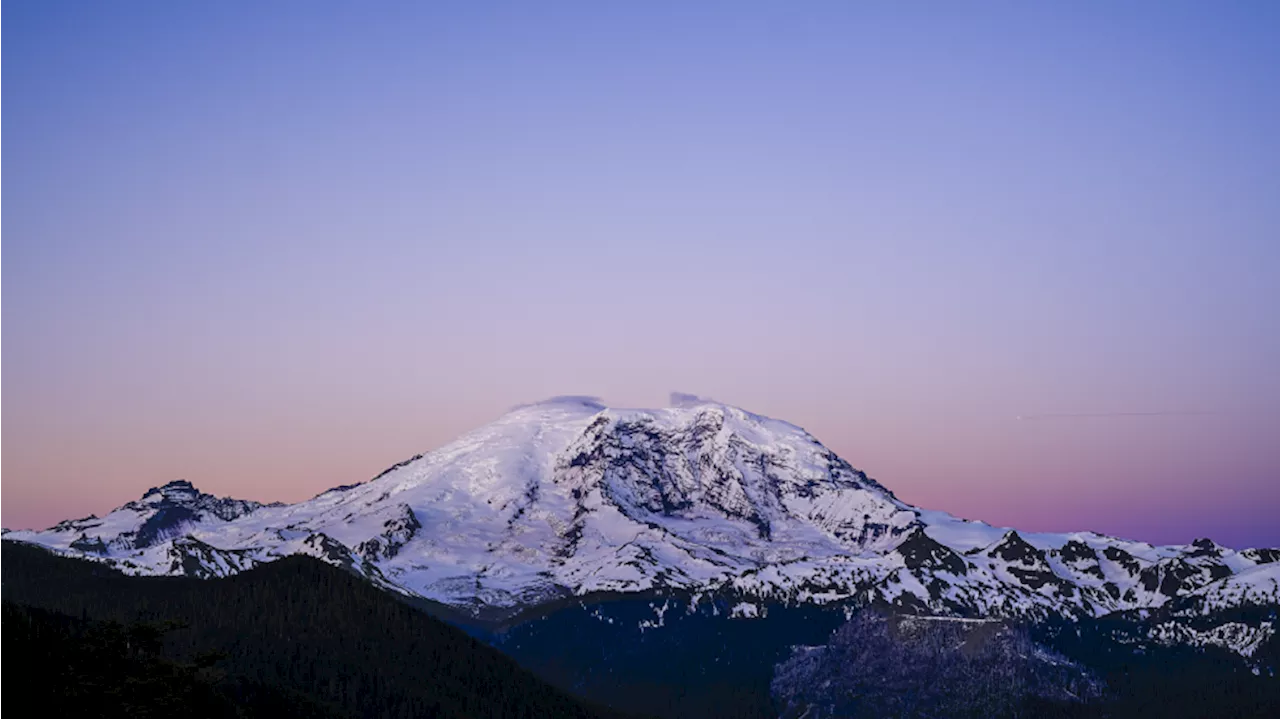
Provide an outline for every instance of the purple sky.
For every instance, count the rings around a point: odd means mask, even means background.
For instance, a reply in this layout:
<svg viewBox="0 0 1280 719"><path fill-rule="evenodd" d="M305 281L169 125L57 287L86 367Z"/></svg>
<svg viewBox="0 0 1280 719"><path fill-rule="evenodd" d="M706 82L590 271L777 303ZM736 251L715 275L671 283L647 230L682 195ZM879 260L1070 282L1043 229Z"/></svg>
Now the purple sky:
<svg viewBox="0 0 1280 719"><path fill-rule="evenodd" d="M799 424L911 503L1032 530L1092 529L1162 543L1208 535L1228 545L1280 544L1280 32L1280 3L984 3L761 3L554 4L151 3L10 1L3 4L3 525L16 529L108 510L169 479L187 478L206 491L262 500L298 500L437 446L523 402L560 394L597 394L618 405L659 406L673 389L711 396ZM1192 414L1016 419L1019 414L1197 412Z"/></svg>

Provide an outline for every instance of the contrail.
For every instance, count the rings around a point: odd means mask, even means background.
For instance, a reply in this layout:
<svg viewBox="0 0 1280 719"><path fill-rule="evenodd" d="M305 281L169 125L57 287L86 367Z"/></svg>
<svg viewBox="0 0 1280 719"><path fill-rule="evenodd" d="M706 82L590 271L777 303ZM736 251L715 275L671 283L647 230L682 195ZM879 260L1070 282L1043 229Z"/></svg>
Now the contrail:
<svg viewBox="0 0 1280 719"><path fill-rule="evenodd" d="M1190 416L1216 415L1221 413L1213 411L1149 411L1145 412L1108 412L1086 413L1046 413L1023 415L1016 416L1016 420L1068 419L1103 418L1134 417Z"/></svg>

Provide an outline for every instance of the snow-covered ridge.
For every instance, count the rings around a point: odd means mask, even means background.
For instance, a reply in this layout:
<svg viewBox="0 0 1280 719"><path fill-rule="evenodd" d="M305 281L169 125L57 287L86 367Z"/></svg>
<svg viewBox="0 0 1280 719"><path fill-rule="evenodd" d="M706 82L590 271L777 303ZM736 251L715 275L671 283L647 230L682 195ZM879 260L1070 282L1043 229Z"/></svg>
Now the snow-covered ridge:
<svg viewBox="0 0 1280 719"><path fill-rule="evenodd" d="M1234 551L1204 539L1185 546L1158 547L1092 533L1024 534L909 506L795 425L683 394L665 409L610 409L595 398L565 397L521 407L445 446L393 466L369 481L337 487L294 505L271 505L212 497L181 481L160 487L104 516L65 521L47 530L7 532L4 539L36 543L62 553L107 562L130 573L223 576L288 554L308 554L352 569L384 587L478 613L511 611L568 595L671 589L734 594L751 603L890 604L927 614L972 617L1103 615L1112 611L1163 607L1206 613L1230 606L1278 604L1276 549Z"/></svg>
<svg viewBox="0 0 1280 719"><path fill-rule="evenodd" d="M160 487L151 488L138 500L127 503L101 518L92 515L80 519L66 520L43 532L33 533L40 538L37 542L51 547L96 555L109 556L144 550L184 536L188 530L203 526L214 526L241 518L265 506L257 502L218 497L200 492L188 481L177 480ZM8 532L5 538L20 539L33 532Z"/></svg>

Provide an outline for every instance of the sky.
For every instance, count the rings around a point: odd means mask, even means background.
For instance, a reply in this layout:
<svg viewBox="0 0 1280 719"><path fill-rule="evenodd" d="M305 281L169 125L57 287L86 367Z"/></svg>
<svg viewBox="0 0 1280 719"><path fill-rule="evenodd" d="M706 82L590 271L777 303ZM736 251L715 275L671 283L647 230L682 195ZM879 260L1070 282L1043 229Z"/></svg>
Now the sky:
<svg viewBox="0 0 1280 719"><path fill-rule="evenodd" d="M798 424L910 503L1026 530L1095 530L1163 544L1209 536L1228 546L1280 545L1280 45L1280 4L1267 2L893 3L617 3L55 2L11 0L3 4L2 517L5 528L36 527L113 508L164 482L184 477L209 493L295 502L439 446L525 402L560 394L598 395L617 406L663 406L671 390L704 395Z"/></svg>

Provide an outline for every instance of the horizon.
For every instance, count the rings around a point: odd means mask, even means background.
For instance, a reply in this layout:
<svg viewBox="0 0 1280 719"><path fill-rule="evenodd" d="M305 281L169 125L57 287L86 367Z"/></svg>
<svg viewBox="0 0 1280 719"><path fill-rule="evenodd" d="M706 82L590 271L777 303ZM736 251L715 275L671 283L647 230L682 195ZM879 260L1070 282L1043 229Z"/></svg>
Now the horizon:
<svg viewBox="0 0 1280 719"><path fill-rule="evenodd" d="M492 419L496 422L521 410L556 403L571 403L589 404L600 411L631 412L651 412L666 409L686 409L709 404L734 408L750 414L763 417L746 408L712 398L689 393L671 392L665 405L653 407L621 406L607 402L603 397L584 395L556 395L543 399L511 406L499 417ZM1096 531L1090 528L1050 529L1035 530L1028 528L989 522L977 517L967 517L949 513L963 520L983 523L996 528L1018 531L1019 535L1092 533L1159 546L1186 546L1199 539L1208 538L1238 551L1253 546L1239 546L1223 543L1212 537L1195 537L1184 542L1151 542L1141 538ZM266 500L251 496L220 495L205 488L185 477L179 477L138 491L134 497L112 506L110 510L95 514L99 516L145 496L152 491L174 484L185 484L200 492L231 499L258 501L267 504L281 500ZM339 486L352 486L375 480L405 460L386 465L383 470L371 473L368 478L341 485L319 489L310 495L285 504L305 502ZM868 471L868 476L896 495L892 486ZM942 508L921 506L903 499L914 508L925 511L948 511ZM777 417L764 417L769 420L784 422L807 432L803 427ZM42 530L48 527L15 527L5 526L5 530L26 529ZM485 428L486 424L463 433L454 439L463 439L468 433ZM423 455L445 448L452 442L427 450ZM64 517L46 526L68 519L77 519L81 517ZM1066 415L1070 417L1093 417L1101 415ZM1025 419L1021 415L1015 419ZM815 437L820 443L822 438Z"/></svg>
<svg viewBox="0 0 1280 719"><path fill-rule="evenodd" d="M630 407L660 406L674 386L797 425L911 505L1027 532L1093 531L1165 546L1206 536L1228 547L1280 546L1280 281L1280 140L1280 5L1177 2L1061 7L881 7L757 2L640 8L450 4L360 10L336 3L276 3L265 7L17 1L3 5L6 178L3 280L3 526L16 530L107 511L177 478L218 496L294 503L440 446L528 401L575 391Z"/></svg>

